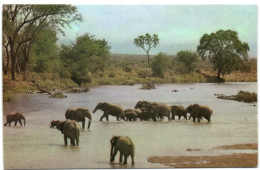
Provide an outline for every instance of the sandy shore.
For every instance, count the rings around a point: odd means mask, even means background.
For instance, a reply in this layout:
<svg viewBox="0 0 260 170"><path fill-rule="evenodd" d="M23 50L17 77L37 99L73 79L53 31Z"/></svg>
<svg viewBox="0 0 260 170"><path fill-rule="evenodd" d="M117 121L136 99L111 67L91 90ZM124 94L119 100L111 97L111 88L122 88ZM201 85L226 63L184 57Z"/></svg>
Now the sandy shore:
<svg viewBox="0 0 260 170"><path fill-rule="evenodd" d="M148 161L152 163L159 163L163 164L172 168L220 168L242 167L257 167L258 165L258 157L257 153L249 154L242 153L240 154L225 155L215 156L206 156L208 155L202 156L153 156L148 158ZM257 150L259 146L256 143L252 144L243 144L229 145L216 147L219 149L231 150L234 149L238 150L239 149L248 149ZM192 151L188 149L187 149L187 151Z"/></svg>

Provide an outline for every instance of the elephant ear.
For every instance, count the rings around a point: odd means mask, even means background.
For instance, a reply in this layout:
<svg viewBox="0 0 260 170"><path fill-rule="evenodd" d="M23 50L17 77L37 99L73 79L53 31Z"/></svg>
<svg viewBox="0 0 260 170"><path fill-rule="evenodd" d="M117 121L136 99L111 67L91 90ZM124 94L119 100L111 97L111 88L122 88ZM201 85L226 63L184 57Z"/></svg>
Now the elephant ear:
<svg viewBox="0 0 260 170"><path fill-rule="evenodd" d="M63 132L63 130L65 121L61 121L63 122L59 122L56 127L57 129L61 131L62 134Z"/></svg>
<svg viewBox="0 0 260 170"><path fill-rule="evenodd" d="M81 119L85 119L85 113L84 115L85 110L81 108L78 108L76 112L79 114L77 114Z"/></svg>
<svg viewBox="0 0 260 170"><path fill-rule="evenodd" d="M114 146L117 141L118 140L120 136L113 136L110 141L111 145Z"/></svg>
<svg viewBox="0 0 260 170"><path fill-rule="evenodd" d="M195 104L191 107L193 107L193 110L196 114L199 110L200 106L197 104Z"/></svg>

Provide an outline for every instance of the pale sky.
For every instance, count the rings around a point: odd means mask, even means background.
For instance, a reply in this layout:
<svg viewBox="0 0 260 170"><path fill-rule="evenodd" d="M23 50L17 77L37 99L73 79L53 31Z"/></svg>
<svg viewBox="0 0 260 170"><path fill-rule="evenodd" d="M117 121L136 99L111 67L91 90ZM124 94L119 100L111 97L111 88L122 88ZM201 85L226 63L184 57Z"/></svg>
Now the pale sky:
<svg viewBox="0 0 260 170"><path fill-rule="evenodd" d="M181 50L190 50L195 51L200 39L203 34L215 32L220 29L226 30L229 29L236 31L241 41L248 43L251 49L249 53L252 57L256 57L257 49L257 19L258 12L257 5L77 5L79 12L82 14L84 21L77 24L73 24L71 29L65 29L66 36L60 36L60 43L66 43L74 41L76 37L87 33L93 34L100 39L106 39L111 47L111 52L114 53L137 54L144 54L143 50L133 45L133 39L140 35L147 33L153 34L157 34L160 40L159 46L155 49L151 49L151 54L155 54L162 52L169 54L175 54Z"/></svg>

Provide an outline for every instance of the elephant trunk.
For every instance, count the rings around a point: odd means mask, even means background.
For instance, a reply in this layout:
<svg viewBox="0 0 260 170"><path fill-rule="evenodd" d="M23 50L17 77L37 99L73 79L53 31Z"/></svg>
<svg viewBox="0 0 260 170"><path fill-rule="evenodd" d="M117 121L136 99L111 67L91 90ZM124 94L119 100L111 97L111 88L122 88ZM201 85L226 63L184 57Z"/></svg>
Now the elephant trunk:
<svg viewBox="0 0 260 170"><path fill-rule="evenodd" d="M112 161L112 156L114 147L115 146L111 145L110 157L110 161Z"/></svg>

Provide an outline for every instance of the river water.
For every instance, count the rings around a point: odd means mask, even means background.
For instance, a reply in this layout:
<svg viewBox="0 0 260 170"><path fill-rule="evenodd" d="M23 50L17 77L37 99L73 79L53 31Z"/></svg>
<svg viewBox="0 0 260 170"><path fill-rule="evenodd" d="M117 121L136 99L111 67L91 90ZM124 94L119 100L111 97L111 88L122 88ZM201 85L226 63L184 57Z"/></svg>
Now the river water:
<svg viewBox="0 0 260 170"><path fill-rule="evenodd" d="M258 143L257 122L257 103L246 103L229 100L225 100L217 99L214 94L234 95L240 90L252 92L257 92L257 83L197 83L195 84L171 84L157 85L157 88L152 90L140 90L141 85L127 86L101 86L93 88L87 93L77 94L67 94L68 98L60 99L49 98L47 95L39 94L15 94L12 102L3 104L4 113L3 120L5 124L5 115L10 112L18 111L24 113L27 123L25 127L13 127L3 127L4 161L4 167L7 169L44 169L97 168L166 168L162 165L149 163L146 159L150 156L166 156L211 155L229 154L232 152L215 148L218 146L234 144L249 143ZM134 108L138 100L145 100L164 103L171 105L182 105L186 107L190 104L197 103L203 105L208 105L213 111L212 120L209 124L205 119L198 123L193 123L192 120L176 120L168 122L167 119L155 122L152 121L146 122L139 121L133 122L116 121L115 117L111 117L109 122L104 121L100 123L99 119L103 113L99 109L93 116L93 121L89 130L81 130L79 147L68 146L64 146L63 135L56 129L49 128L49 123L53 120L65 120L65 112L68 107L87 107L92 111L99 102L107 102L119 104L124 108ZM113 135L129 136L135 144L136 153L135 158L135 165L132 167L130 156L128 159L128 166L119 165L119 154L116 156L115 163L110 164L109 160L110 148L110 140ZM187 149L193 149L196 151L187 151ZM172 90L178 90L178 92L172 92Z"/></svg>

